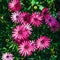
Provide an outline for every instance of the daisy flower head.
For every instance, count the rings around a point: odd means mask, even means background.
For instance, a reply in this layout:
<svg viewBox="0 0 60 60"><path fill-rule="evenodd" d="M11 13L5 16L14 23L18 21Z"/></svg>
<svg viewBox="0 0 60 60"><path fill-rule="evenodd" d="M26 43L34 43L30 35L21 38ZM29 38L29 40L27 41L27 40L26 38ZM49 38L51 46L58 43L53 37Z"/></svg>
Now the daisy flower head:
<svg viewBox="0 0 60 60"><path fill-rule="evenodd" d="M51 25L56 23L57 21L55 17L51 15L48 15L45 17L45 21L47 25L51 26Z"/></svg>
<svg viewBox="0 0 60 60"><path fill-rule="evenodd" d="M22 12L15 11L17 12L12 13L11 17L12 21L16 23L20 23L20 17L21 19L20 14Z"/></svg>
<svg viewBox="0 0 60 60"><path fill-rule="evenodd" d="M42 25L42 17L39 12L34 12L31 16L31 22L34 26L38 26L37 27Z"/></svg>
<svg viewBox="0 0 60 60"><path fill-rule="evenodd" d="M47 17L45 16L50 14L50 13L48 8L44 8L42 11L42 16L45 17Z"/></svg>
<svg viewBox="0 0 60 60"><path fill-rule="evenodd" d="M8 4L9 9L12 11L17 11L21 10L22 7L20 3L20 0L11 0Z"/></svg>
<svg viewBox="0 0 60 60"><path fill-rule="evenodd" d="M20 43L18 50L19 48L19 53L23 56L28 56L32 55L32 54L34 51L35 46L34 46L33 42L29 41L24 41L24 43L23 41L21 45Z"/></svg>
<svg viewBox="0 0 60 60"><path fill-rule="evenodd" d="M13 54L9 53L4 53L2 56L2 60L13 60L14 59Z"/></svg>
<svg viewBox="0 0 60 60"><path fill-rule="evenodd" d="M30 17L31 15L29 13L25 12L21 12L20 16L21 16L20 20L21 24L26 24L26 23L30 24Z"/></svg>
<svg viewBox="0 0 60 60"><path fill-rule="evenodd" d="M49 47L50 45L50 38L46 36L39 36L41 37L36 40L36 45L37 49L42 50Z"/></svg>
<svg viewBox="0 0 60 60"><path fill-rule="evenodd" d="M30 36L28 35L31 35L29 31L25 29L25 26L23 25L19 25L17 26L13 29L12 36L14 39L24 39L28 37Z"/></svg>

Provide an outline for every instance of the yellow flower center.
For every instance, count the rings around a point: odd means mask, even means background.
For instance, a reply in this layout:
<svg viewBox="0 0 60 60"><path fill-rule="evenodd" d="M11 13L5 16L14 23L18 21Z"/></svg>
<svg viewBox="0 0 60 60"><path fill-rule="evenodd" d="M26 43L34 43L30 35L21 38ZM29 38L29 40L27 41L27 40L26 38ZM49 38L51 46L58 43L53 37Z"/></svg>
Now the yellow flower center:
<svg viewBox="0 0 60 60"><path fill-rule="evenodd" d="M36 6L34 6L35 11L38 7Z"/></svg>

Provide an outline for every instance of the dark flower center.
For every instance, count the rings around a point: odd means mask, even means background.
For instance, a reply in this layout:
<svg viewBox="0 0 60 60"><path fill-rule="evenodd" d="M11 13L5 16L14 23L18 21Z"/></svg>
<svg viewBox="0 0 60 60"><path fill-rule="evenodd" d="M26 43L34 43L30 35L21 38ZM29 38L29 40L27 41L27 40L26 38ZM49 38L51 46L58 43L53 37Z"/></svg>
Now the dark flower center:
<svg viewBox="0 0 60 60"><path fill-rule="evenodd" d="M45 11L44 14L45 15L49 13L50 12Z"/></svg>
<svg viewBox="0 0 60 60"><path fill-rule="evenodd" d="M43 45L44 41L44 40L42 40L41 42Z"/></svg>
<svg viewBox="0 0 60 60"><path fill-rule="evenodd" d="M27 45L25 45L24 48L27 49L30 47Z"/></svg>
<svg viewBox="0 0 60 60"><path fill-rule="evenodd" d="M53 26L54 29L56 26Z"/></svg>
<svg viewBox="0 0 60 60"><path fill-rule="evenodd" d="M18 16L17 14L16 18L20 17Z"/></svg>
<svg viewBox="0 0 60 60"><path fill-rule="evenodd" d="M19 5L19 2L14 5L17 9Z"/></svg>
<svg viewBox="0 0 60 60"><path fill-rule="evenodd" d="M49 19L49 23L50 22L53 20Z"/></svg>
<svg viewBox="0 0 60 60"><path fill-rule="evenodd" d="M46 13L48 12L44 12L44 15L48 14Z"/></svg>
<svg viewBox="0 0 60 60"><path fill-rule="evenodd" d="M22 31L18 31L19 34L22 34Z"/></svg>
<svg viewBox="0 0 60 60"><path fill-rule="evenodd" d="M24 21L27 21L27 16L25 16L24 18L23 16Z"/></svg>
<svg viewBox="0 0 60 60"><path fill-rule="evenodd" d="M6 57L7 58L9 58L8 54Z"/></svg>
<svg viewBox="0 0 60 60"><path fill-rule="evenodd" d="M33 19L36 21L39 19L35 18Z"/></svg>

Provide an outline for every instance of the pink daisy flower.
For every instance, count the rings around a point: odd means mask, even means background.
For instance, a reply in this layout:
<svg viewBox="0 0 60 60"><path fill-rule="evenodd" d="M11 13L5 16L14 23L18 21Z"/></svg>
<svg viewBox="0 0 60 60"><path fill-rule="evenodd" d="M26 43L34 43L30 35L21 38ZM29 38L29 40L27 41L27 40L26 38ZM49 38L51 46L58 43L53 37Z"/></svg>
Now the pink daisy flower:
<svg viewBox="0 0 60 60"><path fill-rule="evenodd" d="M28 41L23 41L25 42L21 42L23 43L19 45L19 53L23 56L29 56L33 54L31 53L35 51L34 47L35 48L34 44L32 43L34 42Z"/></svg>
<svg viewBox="0 0 60 60"><path fill-rule="evenodd" d="M17 11L17 12L12 13L11 17L12 21L16 23L20 23L20 17L21 19L20 14L20 12Z"/></svg>
<svg viewBox="0 0 60 60"><path fill-rule="evenodd" d="M45 17L47 17L45 16L50 14L50 13L48 8L44 8L42 11L42 16Z"/></svg>
<svg viewBox="0 0 60 60"><path fill-rule="evenodd" d="M50 15L48 15L45 17L45 21L47 25L51 26L51 25L56 23L57 22L56 18Z"/></svg>
<svg viewBox="0 0 60 60"><path fill-rule="evenodd" d="M14 59L13 54L9 53L4 53L2 56L2 60L13 60Z"/></svg>
<svg viewBox="0 0 60 60"><path fill-rule="evenodd" d="M23 39L29 37L30 34L31 36L31 32L27 30L26 29L24 25L19 25L21 26L15 26L17 27L13 29L12 36L14 39Z"/></svg>
<svg viewBox="0 0 60 60"><path fill-rule="evenodd" d="M57 22L53 24L52 23L50 27L52 31L56 32L57 31L60 29L60 23L58 22Z"/></svg>
<svg viewBox="0 0 60 60"><path fill-rule="evenodd" d="M24 24L29 23L30 25L30 16L31 16L29 13L25 12L21 12L21 16L20 14L21 18L20 19L21 25L23 23Z"/></svg>
<svg viewBox="0 0 60 60"><path fill-rule="evenodd" d="M12 1L8 3L9 9L12 11L17 11L21 10L22 6L21 8L20 0L10 0Z"/></svg>
<svg viewBox="0 0 60 60"><path fill-rule="evenodd" d="M42 15L41 17L40 13L36 12L34 12L31 17L31 22L34 26L38 26L37 27L42 25Z"/></svg>
<svg viewBox="0 0 60 60"><path fill-rule="evenodd" d="M49 47L50 45L50 38L49 38L46 36L41 36L40 39L39 37L37 41L36 39L36 45L37 49L42 50Z"/></svg>

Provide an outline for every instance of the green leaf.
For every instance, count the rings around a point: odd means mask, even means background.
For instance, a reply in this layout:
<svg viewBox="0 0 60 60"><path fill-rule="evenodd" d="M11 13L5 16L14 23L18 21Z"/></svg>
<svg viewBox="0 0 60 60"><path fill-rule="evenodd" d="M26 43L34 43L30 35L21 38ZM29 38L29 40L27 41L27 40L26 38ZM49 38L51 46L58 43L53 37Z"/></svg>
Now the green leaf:
<svg viewBox="0 0 60 60"><path fill-rule="evenodd" d="M34 5L36 1L34 0L32 0L31 3L32 4Z"/></svg>
<svg viewBox="0 0 60 60"><path fill-rule="evenodd" d="M42 10L44 7L41 5L39 5L39 9Z"/></svg>

